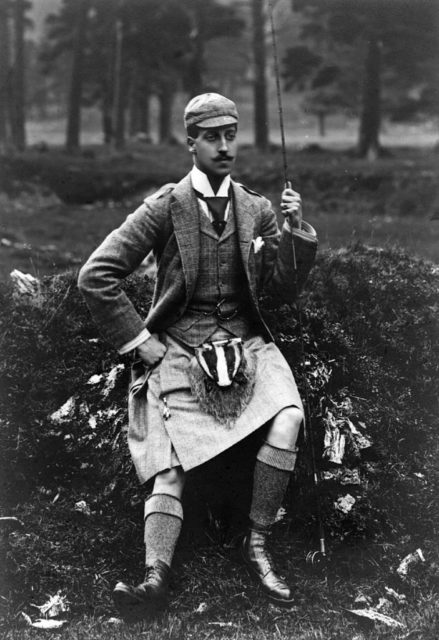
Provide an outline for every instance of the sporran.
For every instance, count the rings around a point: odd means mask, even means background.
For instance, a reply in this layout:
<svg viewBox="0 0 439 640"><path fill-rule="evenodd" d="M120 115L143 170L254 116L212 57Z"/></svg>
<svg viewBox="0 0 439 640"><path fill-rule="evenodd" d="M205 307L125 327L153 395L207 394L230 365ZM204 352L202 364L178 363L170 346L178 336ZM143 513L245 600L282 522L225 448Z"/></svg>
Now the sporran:
<svg viewBox="0 0 439 640"><path fill-rule="evenodd" d="M240 338L208 342L195 349L195 355L189 366L189 377L192 393L197 400L201 409L213 416L220 423L232 427L249 403L252 396L256 378L256 356L249 350L245 348Z"/></svg>

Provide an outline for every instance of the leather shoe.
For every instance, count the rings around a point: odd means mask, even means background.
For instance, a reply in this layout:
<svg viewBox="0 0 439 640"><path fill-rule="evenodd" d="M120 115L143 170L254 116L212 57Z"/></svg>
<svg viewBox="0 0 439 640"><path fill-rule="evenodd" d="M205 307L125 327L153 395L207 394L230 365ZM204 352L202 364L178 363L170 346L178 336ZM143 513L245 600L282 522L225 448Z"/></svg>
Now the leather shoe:
<svg viewBox="0 0 439 640"><path fill-rule="evenodd" d="M250 574L259 584L269 600L279 606L290 606L295 602L290 588L283 578L278 575L273 565L273 561L268 552L266 547L268 534L268 530L264 531L254 530L252 528L244 538L240 548L241 556L248 569Z"/></svg>
<svg viewBox="0 0 439 640"><path fill-rule="evenodd" d="M170 574L170 568L167 564L160 560L156 560L153 565L147 567L144 581L137 586L129 585L123 582L118 582L113 591L113 599L117 608L122 615L128 615L143 610L147 611L161 608L165 604L167 599Z"/></svg>

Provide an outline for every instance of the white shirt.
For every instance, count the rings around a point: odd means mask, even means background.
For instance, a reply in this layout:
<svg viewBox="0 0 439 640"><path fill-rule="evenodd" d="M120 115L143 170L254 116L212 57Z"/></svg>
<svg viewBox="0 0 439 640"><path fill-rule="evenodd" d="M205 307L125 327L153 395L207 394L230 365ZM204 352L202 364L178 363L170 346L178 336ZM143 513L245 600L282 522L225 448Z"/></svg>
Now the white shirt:
<svg viewBox="0 0 439 640"><path fill-rule="evenodd" d="M228 197L231 178L230 175L225 176L219 188L217 193L214 193L206 174L199 169L194 165L190 173L191 180L193 188L205 197ZM213 221L213 217L208 208L207 203L198 197L197 200L203 212L204 212L211 222ZM224 216L224 220L227 221L230 208L230 201L227 205Z"/></svg>

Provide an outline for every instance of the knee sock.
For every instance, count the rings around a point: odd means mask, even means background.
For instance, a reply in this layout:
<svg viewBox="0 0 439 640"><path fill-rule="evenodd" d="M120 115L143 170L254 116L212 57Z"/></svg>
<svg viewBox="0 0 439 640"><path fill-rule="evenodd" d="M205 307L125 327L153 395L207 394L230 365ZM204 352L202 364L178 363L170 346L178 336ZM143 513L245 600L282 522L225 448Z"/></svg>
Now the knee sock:
<svg viewBox="0 0 439 640"><path fill-rule="evenodd" d="M250 518L253 524L263 527L267 527L274 523L278 510L281 506L287 488L291 473L294 469L298 450L279 449L265 442L258 453L254 473L252 499L250 513Z"/></svg>
<svg viewBox="0 0 439 640"><path fill-rule="evenodd" d="M183 511L181 501L177 498L171 495L165 494L154 494L145 501L144 524L145 558L145 562L146 566L150 566L157 560L161 560L171 567L171 564L178 538L181 530L183 518Z"/></svg>

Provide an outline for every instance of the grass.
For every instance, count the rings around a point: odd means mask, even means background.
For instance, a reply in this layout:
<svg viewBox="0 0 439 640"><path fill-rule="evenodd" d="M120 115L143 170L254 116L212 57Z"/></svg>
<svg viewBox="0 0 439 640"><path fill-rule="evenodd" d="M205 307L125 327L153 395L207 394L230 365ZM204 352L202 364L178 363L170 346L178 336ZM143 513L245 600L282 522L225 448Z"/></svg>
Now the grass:
<svg viewBox="0 0 439 640"><path fill-rule="evenodd" d="M52 495L39 494L34 504L20 509L26 524L25 531L11 536L18 573L27 574L36 584L26 583L22 602L16 605L15 614L0 626L3 639L24 640L35 637L35 631L24 626L21 610L35 618L37 612L25 602L32 601L32 590L53 594L60 588L70 601L71 612L61 617L70 620L60 636L67 640L104 638L160 640L206 639L267 640L272 638L302 640L369 640L393 638L436 640L439 620L439 603L430 586L419 581L403 583L395 574L397 555L391 551L387 553L387 561L382 563L382 546L359 542L349 547L335 549L327 575L316 573L303 561L309 540L281 528L278 533L275 557L296 589L296 605L287 611L268 604L248 578L237 557L237 551L222 546L214 531L210 530L211 542L196 545L190 541L190 532L186 531L175 558L170 608L146 619L127 622L115 619L111 599L111 589L117 579L134 580L140 579L141 551L141 517L135 522L120 511L94 512L88 517L73 510L73 503L80 497L72 491L54 503ZM397 632L354 616L348 609L358 608L354 601L359 594L370 598L374 606L385 594L386 585L406 594L407 602L403 606L388 602L384 611L405 626ZM122 544L123 538L130 541L127 547ZM108 554L107 545L116 552Z"/></svg>
<svg viewBox="0 0 439 640"><path fill-rule="evenodd" d="M437 167L437 156L424 150L394 150L391 157L384 158L373 164L338 153L323 152L319 154L290 151L290 165L295 187L303 194L305 218L317 228L322 248L339 248L355 241L378 246L399 246L420 257L439 262L439 223L437 193L433 182ZM124 202L107 200L81 206L64 204L50 192L30 187L12 195L0 194L0 236L13 243L4 247L0 259L0 278L5 279L13 268L39 275L56 272L83 262L106 234L121 223L129 212L139 205L145 195L167 181L176 181L189 170L191 162L184 147L145 147L134 145L125 152L114 156L100 147L92 149L95 159L69 158L60 152L28 155L35 166L46 166L48 172L64 165L85 172L99 166L103 172L111 170L117 182L117 170L132 170L145 176L145 183L126 195ZM277 206L282 185L281 159L277 151L262 156L243 146L236 167L237 178L263 193Z"/></svg>
<svg viewBox="0 0 439 640"><path fill-rule="evenodd" d="M420 220L410 216L402 218L394 216L377 216L368 217L355 212L335 212L331 214L325 213L316 214L312 219L313 224L318 231L320 246L324 248L336 249L358 241L371 246L401 248L418 257L439 262L439 221Z"/></svg>
<svg viewBox="0 0 439 640"><path fill-rule="evenodd" d="M287 94L285 100L283 111L287 144L299 148L312 144L318 144L333 149L343 149L354 146L357 142L359 125L357 119L339 115L329 116L327 120L327 134L323 137L318 134L317 118L298 111L296 100ZM438 142L438 132L434 122L427 123L397 124L388 122L382 128L381 141L384 146L395 147L399 146L431 148ZM52 118L47 120L29 121L27 125L27 141L29 145L36 145L43 141L51 146L61 146L65 143L66 131L66 118ZM238 104L240 115L240 138L244 144L252 144L254 137L252 129L253 117L252 97L246 86L233 98ZM82 112L81 141L83 145L102 145L101 116L96 108L83 108ZM278 108L275 98L275 87L273 85L269 107L269 126L270 138L276 145L280 143ZM185 134L180 116L183 112L186 102L184 96L179 95L174 106L173 133L183 142ZM151 109L151 129L153 133L158 130L158 105L152 100Z"/></svg>
<svg viewBox="0 0 439 640"><path fill-rule="evenodd" d="M8 202L2 211L1 235L27 246L16 248L4 247L0 259L0 279L5 280L13 268L28 272L38 277L63 270L73 265L82 264L94 249L112 229L119 225L134 207L134 203L116 204L110 207L104 203L86 206L70 206L59 204L49 207L33 208L36 204L18 210ZM352 211L316 212L307 217L305 208L305 217L318 231L320 247L336 249L357 241L374 246L400 247L417 256L439 263L439 221L422 220L409 216L402 217L390 216L369 216Z"/></svg>
<svg viewBox="0 0 439 640"><path fill-rule="evenodd" d="M289 534L281 524L275 549L277 561L297 590L297 605L288 612L269 605L243 572L234 549L226 546L213 522L203 540L194 540L194 532L188 523L177 551L170 609L146 620L123 624L112 619L111 589L118 578L136 582L141 576L143 558L141 504L112 504L111 492L98 502L92 486L72 484L57 489L36 485L32 500L15 506L14 514L22 519L26 527L3 540L0 549L14 579L9 585L1 585L0 607L6 614L0 625L0 637L10 640L28 640L42 633L25 626L21 612L37 616L30 603L42 605L41 594L53 595L60 588L70 601L69 624L58 634L48 633L48 637L61 637L65 640L105 638L160 640L170 639L297 640L436 640L439 634L438 568L435 541L401 540L398 547L361 538L343 544L329 537L331 564L327 576L314 573L304 560L307 551L314 546L312 527L293 524ZM339 154L291 153L291 166L304 197L306 216L316 227L323 247L339 248L354 240L382 246L398 244L411 252L439 263L439 221L430 221L435 206L416 206L416 216L403 211L406 195L423 201L425 175L430 181L437 159L423 150L400 150L374 165ZM187 152L182 147L142 149L135 146L120 156L109 156L97 147L91 163L141 165L150 180L140 192L128 194L124 202L100 202L86 206L66 205L45 188L19 185L15 194L0 193L1 237L8 239L0 258L0 280L6 279L11 269L18 268L38 276L60 271L83 262L98 242L138 204L145 192L159 185L154 181L166 170L171 181L179 178L189 167ZM261 190L276 202L282 174L278 152L262 157L244 146L237 169L244 182ZM357 618L348 612L358 595L369 596L374 607L385 594L386 585L407 596L405 605L389 602L385 612L406 626L398 631ZM394 572L404 554L421 543L428 562L403 582ZM84 158L67 158L60 153L47 158L46 162L86 164ZM85 499L93 511L89 517L75 511L74 504ZM350 188L360 176L385 181L367 185L359 179L358 190ZM404 191L404 184L412 179L416 187L410 194ZM399 189L394 189L394 175Z"/></svg>

